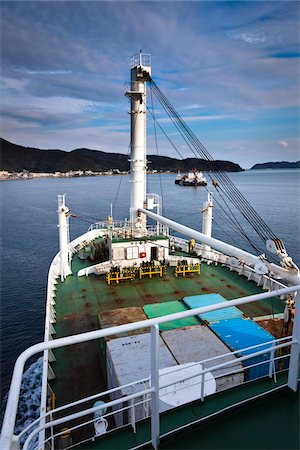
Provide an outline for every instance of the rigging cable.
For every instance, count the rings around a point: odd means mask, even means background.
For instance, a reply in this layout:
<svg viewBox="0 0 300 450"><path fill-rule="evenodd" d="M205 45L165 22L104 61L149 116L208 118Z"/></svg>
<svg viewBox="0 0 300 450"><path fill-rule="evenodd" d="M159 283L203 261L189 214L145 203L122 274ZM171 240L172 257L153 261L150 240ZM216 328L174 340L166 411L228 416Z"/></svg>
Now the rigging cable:
<svg viewBox="0 0 300 450"><path fill-rule="evenodd" d="M263 252L257 249L257 248L252 242L246 234L241 225L233 213L229 214L216 199L214 196L214 200L222 210L234 227L252 247L258 255L262 253L264 253ZM182 160L184 160L183 159L182 155L178 149L161 126L154 115L153 115L152 111L148 109L148 110L152 116L154 121L155 121L165 136L176 151ZM226 205L226 207L227 207L229 211L230 209L224 198L223 199L220 194L221 199L223 200ZM205 187L208 193L210 191Z"/></svg>
<svg viewBox="0 0 300 450"><path fill-rule="evenodd" d="M152 112L153 122L154 129L155 141L157 156L159 156L158 147L157 134L156 127L156 123L154 111L154 105L153 98L152 89L150 89L151 99ZM162 212L162 207L164 204L163 192L162 185L161 173L159 172L160 189L162 201L161 210Z"/></svg>
<svg viewBox="0 0 300 450"><path fill-rule="evenodd" d="M82 218L84 219L93 221L94 224L94 221L98 222L99 220L99 218L96 218L84 215L76 211L72 210L70 210L70 214L68 214L72 217L78 218ZM74 213L75 215L72 214Z"/></svg>
<svg viewBox="0 0 300 450"><path fill-rule="evenodd" d="M181 132L179 126L174 121L172 117L170 115L171 119L178 130L189 147L193 153L196 159L197 158L198 160L198 157L190 143L187 139ZM213 185L219 190L220 186L212 178L210 174L208 173ZM211 166L212 171L215 173L216 178L218 178L219 177L217 173L216 174L217 168L213 166ZM260 235L259 231L256 228L256 232ZM264 236L262 239L265 240ZM219 181L221 182L220 179Z"/></svg>
<svg viewBox="0 0 300 450"><path fill-rule="evenodd" d="M196 137L188 127L183 121L179 115L175 110L167 99L160 96L157 96L159 100L164 107L171 118L173 122L181 133L180 129L183 130L184 135L190 139L198 153L199 153L199 146L205 158L210 164L211 168L215 171L216 169L214 161L205 148ZM216 175L220 182L229 186L229 197L234 186L235 194L241 195L237 189L228 177L226 178L225 174L219 171ZM242 208L238 208L246 215L248 211L252 207L249 204L245 203L248 210L245 210L244 206L245 205L241 204ZM232 203L236 204L235 198L237 197L231 198ZM258 229L255 227L256 231L260 234ZM251 225L254 225L252 221L250 220ZM243 201L247 202L243 197ZM247 220L249 221L249 217L247 216ZM254 217L256 213L254 210ZM263 220L260 217L259 220ZM193 152L195 156L195 152ZM175 124L174 119L176 122Z"/></svg>
<svg viewBox="0 0 300 450"><path fill-rule="evenodd" d="M161 104L168 114L174 124L183 137L195 156L197 157L196 152L200 155L203 155L209 166L214 173L220 184L226 187L226 195L230 200L239 210L245 218L251 225L264 242L267 239L276 237L272 231L251 206L227 175L223 172L217 172L216 164L212 157L176 111L151 78L151 85L154 93ZM208 176L212 179L211 175Z"/></svg>
<svg viewBox="0 0 300 450"><path fill-rule="evenodd" d="M168 101L168 100L161 97L157 97L166 111L186 142L189 146L193 153L196 158L198 157L195 151L202 156L199 150L199 146L205 150L204 155L206 161L208 162L211 169L215 174L221 184L226 185L228 180L222 178L226 175L221 172L217 172L217 168L214 161L210 155L205 153L207 152L200 142L184 122L176 111ZM232 203L238 206L235 201L237 196L231 197L231 188L227 194L230 199ZM220 186L212 179L210 173L209 176L210 177L214 186L220 188ZM238 208L249 222L249 217L246 217L244 209ZM256 227L250 219L251 225L255 227L256 232L260 235L260 231ZM261 236L264 241L266 236ZM192 143L193 147L191 147L190 142ZM229 182L231 181L227 176Z"/></svg>
<svg viewBox="0 0 300 450"><path fill-rule="evenodd" d="M221 209L225 212L230 219L231 223L233 223L239 231L241 234L255 251L257 254L258 255L262 253L252 241L247 235L243 229L243 228L240 223L237 219L235 215L231 209L231 214L230 216L224 208ZM225 204L225 207L226 205L228 212L230 209L228 203L222 195L222 190L220 190L219 193L220 197Z"/></svg>
<svg viewBox="0 0 300 450"><path fill-rule="evenodd" d="M85 222L90 224L90 225L94 224L94 220L90 220L79 215L75 215L71 213L70 212L69 216ZM97 220L98 222L98 219Z"/></svg>
<svg viewBox="0 0 300 450"><path fill-rule="evenodd" d="M124 173L122 173L121 176L118 186L117 190L113 204L112 209L112 215L114 215L115 208L119 193L120 189L123 179ZM129 144L126 156L128 157L129 155L129 149L130 151L131 144Z"/></svg>

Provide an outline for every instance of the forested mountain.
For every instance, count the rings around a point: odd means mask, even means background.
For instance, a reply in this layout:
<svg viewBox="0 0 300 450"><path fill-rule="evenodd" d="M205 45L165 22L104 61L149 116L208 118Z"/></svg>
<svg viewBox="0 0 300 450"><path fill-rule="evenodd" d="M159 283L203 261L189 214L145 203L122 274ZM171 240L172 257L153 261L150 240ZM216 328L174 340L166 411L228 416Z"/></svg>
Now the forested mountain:
<svg viewBox="0 0 300 450"><path fill-rule="evenodd" d="M251 166L251 170L263 169L289 169L300 168L300 161L294 162L290 162L282 161L280 162L271 162L261 163L255 164L252 168Z"/></svg>
<svg viewBox="0 0 300 450"><path fill-rule="evenodd" d="M23 170L34 172L65 172L71 170L76 170L106 171L112 169L118 169L122 171L129 171L129 163L127 155L116 153L107 153L99 150L91 150L84 148L78 149L68 152L57 149L45 150L17 145L5 140L1 138L1 148L0 169L12 172L19 172ZM189 158L181 160L164 156L147 155L149 170L167 171L168 170L174 172L178 170L185 171L194 168L198 170L207 171L211 169L210 163L205 160L193 158ZM244 170L237 164L227 161L216 160L214 163L218 170L236 172Z"/></svg>

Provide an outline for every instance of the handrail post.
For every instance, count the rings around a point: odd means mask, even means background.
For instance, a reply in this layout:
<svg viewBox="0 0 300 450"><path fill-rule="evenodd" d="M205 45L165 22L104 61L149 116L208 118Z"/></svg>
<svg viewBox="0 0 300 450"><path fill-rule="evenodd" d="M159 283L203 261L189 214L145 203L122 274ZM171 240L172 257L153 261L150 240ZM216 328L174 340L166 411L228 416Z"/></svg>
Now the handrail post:
<svg viewBox="0 0 300 450"><path fill-rule="evenodd" d="M130 402L130 411L131 415L130 420L132 428L133 428L134 434L136 434L136 427L135 410L135 404L134 399L131 399ZM133 385L131 388L131 394L133 394Z"/></svg>
<svg viewBox="0 0 300 450"><path fill-rule="evenodd" d="M269 367L269 378L272 378L274 370L274 364L273 364L275 353L273 349L271 353L270 352Z"/></svg>
<svg viewBox="0 0 300 450"><path fill-rule="evenodd" d="M53 427L50 428L51 436L51 450L55 450L54 441L54 431ZM53 419L53 415L51 411L50 416L50 420L52 423Z"/></svg>
<svg viewBox="0 0 300 450"><path fill-rule="evenodd" d="M203 403L204 399L204 395L205 379L205 373L202 372L201 375L201 400ZM205 366L206 365L202 364L202 370L205 370Z"/></svg>
<svg viewBox="0 0 300 450"><path fill-rule="evenodd" d="M275 354L275 350L272 350L270 354L269 365L269 376L271 379L274 375L274 382L277 383L276 371ZM273 349L273 346L272 347Z"/></svg>
<svg viewBox="0 0 300 450"><path fill-rule="evenodd" d="M18 437L19 436L13 435L12 438L10 449L11 450L20 450L20 443Z"/></svg>
<svg viewBox="0 0 300 450"><path fill-rule="evenodd" d="M298 387L298 377L300 362L300 296L295 295L295 309L293 331L293 343L291 346L290 360L288 376L288 387L297 393Z"/></svg>
<svg viewBox="0 0 300 450"><path fill-rule="evenodd" d="M151 395L151 441L153 446L155 450L158 448L159 440L160 427L159 418L159 328L157 324L156 324L151 327L151 385L154 389Z"/></svg>

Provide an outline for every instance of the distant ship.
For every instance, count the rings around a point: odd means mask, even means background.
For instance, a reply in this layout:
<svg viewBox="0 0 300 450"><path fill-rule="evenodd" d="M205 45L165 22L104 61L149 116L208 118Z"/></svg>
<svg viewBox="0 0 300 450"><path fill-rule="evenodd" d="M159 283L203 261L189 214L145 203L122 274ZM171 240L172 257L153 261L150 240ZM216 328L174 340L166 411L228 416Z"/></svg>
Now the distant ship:
<svg viewBox="0 0 300 450"><path fill-rule="evenodd" d="M180 171L178 173L175 180L175 184L177 184L183 186L207 186L207 181L202 172L195 170L190 170L187 175L181 175Z"/></svg>

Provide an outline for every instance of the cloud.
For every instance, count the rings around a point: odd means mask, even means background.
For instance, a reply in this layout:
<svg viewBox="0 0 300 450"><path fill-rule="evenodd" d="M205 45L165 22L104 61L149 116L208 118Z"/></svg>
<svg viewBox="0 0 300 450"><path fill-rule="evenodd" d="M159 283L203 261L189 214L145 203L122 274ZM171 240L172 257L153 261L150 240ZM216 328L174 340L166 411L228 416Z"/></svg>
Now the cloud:
<svg viewBox="0 0 300 450"><path fill-rule="evenodd" d="M265 34L261 32L254 33L244 32L242 33L232 33L231 36L234 39L239 39L245 42L250 44L265 43L267 40L267 38Z"/></svg>
<svg viewBox="0 0 300 450"><path fill-rule="evenodd" d="M287 148L289 145L287 141L282 140L280 141L276 141L276 145L277 144L282 147Z"/></svg>
<svg viewBox="0 0 300 450"><path fill-rule="evenodd" d="M7 139L21 144L49 148L55 141L55 148L72 149L78 141L83 146L117 151L124 147L125 131L129 129L128 101L124 96L124 82L129 79L129 57L141 48L152 55L152 73L154 79L178 111L209 143L219 138L217 148L225 148L238 158L238 163L251 156L250 148L259 143L249 135L252 134L267 143L270 149L285 136L289 145L288 150L295 153L297 148L290 144L298 138L299 102L299 36L298 32L299 12L297 2L132 2L127 0L120 2L3 2L1 19L2 61L2 133ZM155 104L157 117L162 117L161 109ZM239 151L239 144L249 151ZM168 119L163 119L168 128Z"/></svg>

